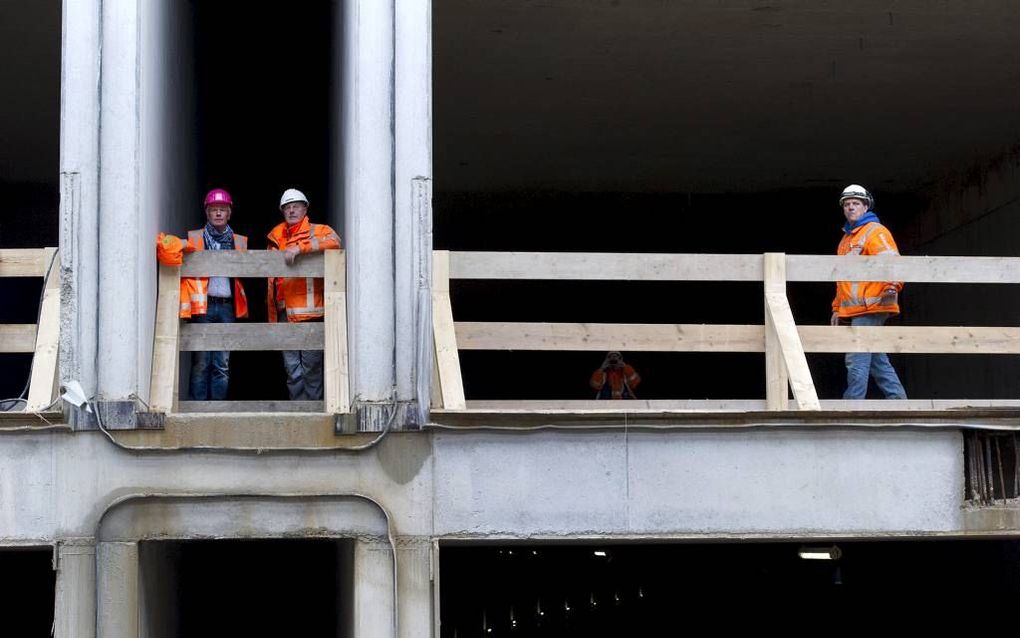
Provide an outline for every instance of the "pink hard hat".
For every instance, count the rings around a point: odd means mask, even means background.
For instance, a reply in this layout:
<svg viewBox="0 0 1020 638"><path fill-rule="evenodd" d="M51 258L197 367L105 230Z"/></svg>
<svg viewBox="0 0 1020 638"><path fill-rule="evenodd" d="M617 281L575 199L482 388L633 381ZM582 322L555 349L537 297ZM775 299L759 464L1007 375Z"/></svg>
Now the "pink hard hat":
<svg viewBox="0 0 1020 638"><path fill-rule="evenodd" d="M209 191L205 198L204 205L206 207L212 204L225 204L232 207L233 203L230 195L226 190L217 188Z"/></svg>

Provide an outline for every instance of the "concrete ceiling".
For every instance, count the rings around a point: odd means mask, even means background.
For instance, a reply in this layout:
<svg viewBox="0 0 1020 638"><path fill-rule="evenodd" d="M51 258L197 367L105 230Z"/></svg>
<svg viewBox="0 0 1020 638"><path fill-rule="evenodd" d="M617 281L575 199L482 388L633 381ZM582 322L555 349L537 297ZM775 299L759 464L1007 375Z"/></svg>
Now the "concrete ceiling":
<svg viewBox="0 0 1020 638"><path fill-rule="evenodd" d="M0 182L56 182L59 165L60 56L61 48L61 0L0 0L0 96L0 178Z"/></svg>
<svg viewBox="0 0 1020 638"><path fill-rule="evenodd" d="M434 60L434 135L437 191L539 189L594 191L710 192L755 191L863 182L888 192L917 189L945 170L958 170L1020 142L1020 13L1014 0L433 0Z"/></svg>

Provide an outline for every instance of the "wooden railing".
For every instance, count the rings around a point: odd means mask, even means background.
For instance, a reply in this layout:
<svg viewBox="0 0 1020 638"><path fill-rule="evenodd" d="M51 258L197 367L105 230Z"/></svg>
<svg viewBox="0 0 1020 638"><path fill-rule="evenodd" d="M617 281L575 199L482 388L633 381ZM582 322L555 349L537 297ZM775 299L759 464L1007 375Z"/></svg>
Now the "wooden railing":
<svg viewBox="0 0 1020 638"><path fill-rule="evenodd" d="M51 406L55 398L58 384L58 354L60 319L60 277L59 256L56 248L41 248L37 249L0 249L0 277L42 277L44 281L38 324L0 324L0 353L34 353L31 376L25 408L26 412L39 412ZM35 303L26 300L18 303Z"/></svg>
<svg viewBox="0 0 1020 638"><path fill-rule="evenodd" d="M554 405L608 409L731 409L751 409L788 410L788 385L798 410L861 409L864 402L819 401L804 353L884 352L889 353L1020 354L1020 327L860 327L796 324L786 294L786 282L885 281L978 284L1020 284L1020 258L978 257L873 257L790 255L771 253L760 255L709 254L517 253L435 251L433 275L433 317L436 358L432 407L460 411L473 406L465 402L458 350L650 351L663 352L764 352L766 373L765 401L708 402L690 401L567 402L477 401L478 409L549 409ZM460 279L529 280L732 281L764 282L765 325L625 324L454 322L450 298L450 281ZM995 406L997 402L887 401L880 408L938 409L975 404ZM1001 405L1020 405L1011 399Z"/></svg>
<svg viewBox="0 0 1020 638"><path fill-rule="evenodd" d="M325 252L301 255L293 266L286 265L280 251L203 251L187 254L182 267L159 266L159 283L149 406L153 411L165 413L178 412L182 406L178 399L179 353L183 351L209 351L324 350L324 407L317 402L188 402L187 410L202 411L213 409L236 412L290 411L317 408L331 414L346 414L350 407L347 336L346 299L346 265L344 251L329 250ZM270 277L324 277L324 296L325 316L323 323L284 323L182 324L178 317L179 310L180 280L181 276Z"/></svg>

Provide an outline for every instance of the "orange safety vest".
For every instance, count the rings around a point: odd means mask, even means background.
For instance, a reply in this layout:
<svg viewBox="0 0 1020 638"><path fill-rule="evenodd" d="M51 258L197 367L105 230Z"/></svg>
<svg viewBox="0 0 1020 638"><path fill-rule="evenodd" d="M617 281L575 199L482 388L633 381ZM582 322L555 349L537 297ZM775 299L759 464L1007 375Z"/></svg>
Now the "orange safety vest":
<svg viewBox="0 0 1020 638"><path fill-rule="evenodd" d="M865 314L882 313L898 314L900 309L896 299L889 303L883 300L882 294L887 288L894 287L899 294L903 287L903 282L856 282L838 281L836 285L836 295L832 303L832 311L844 319ZM837 250L837 255L900 255L898 249L889 230L878 222L868 222L844 234Z"/></svg>
<svg viewBox="0 0 1020 638"><path fill-rule="evenodd" d="M590 382L592 388L600 392L596 398L608 398L601 396L603 387L608 385L611 399L637 398L634 390L641 381L640 377L633 367L625 364L622 369L616 368L610 368L606 370L598 369L593 372Z"/></svg>
<svg viewBox="0 0 1020 638"><path fill-rule="evenodd" d="M179 317L187 319L193 316L206 314L208 309L208 277L198 278L181 278L180 309ZM248 305L244 289L239 279L233 278L233 284L235 315L238 318L248 317ZM190 252L194 250L205 250L204 241L204 229L188 231L188 247L184 252ZM247 237L234 233L234 249L243 251L247 249Z"/></svg>
<svg viewBox="0 0 1020 638"><path fill-rule="evenodd" d="M297 322L321 319L324 317L324 283L322 278L283 278L277 277L268 279L267 305L270 323L278 321L278 304L285 307L288 322ZM319 252L329 249L340 249L340 237L329 225L313 224L306 217L292 229L285 222L274 227L268 235L269 250L284 250L292 246L298 246L301 253Z"/></svg>

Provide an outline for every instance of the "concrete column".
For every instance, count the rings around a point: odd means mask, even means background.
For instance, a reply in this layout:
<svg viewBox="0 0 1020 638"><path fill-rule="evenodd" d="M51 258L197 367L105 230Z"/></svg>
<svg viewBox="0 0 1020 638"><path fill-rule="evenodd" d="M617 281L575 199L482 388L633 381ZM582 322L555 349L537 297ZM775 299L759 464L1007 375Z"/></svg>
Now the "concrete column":
<svg viewBox="0 0 1020 638"><path fill-rule="evenodd" d="M343 112L342 137L345 232L348 250L348 288L350 369L353 381L353 397L358 407L358 427L362 430L382 429L390 413L387 403L393 399L394 363L393 163L394 159L393 119L393 30L394 24L393 3L374 0L349 0L343 4Z"/></svg>
<svg viewBox="0 0 1020 638"><path fill-rule="evenodd" d="M63 0L63 19L61 90L60 171L60 269L64 284L61 296L61 379L78 379L89 396L96 391L95 357L97 344L98 294L99 90L100 66L100 0Z"/></svg>
<svg viewBox="0 0 1020 638"><path fill-rule="evenodd" d="M359 540L354 543L354 554L353 636L360 638L389 638L393 636L393 617L394 601L392 553L389 544L382 540Z"/></svg>
<svg viewBox="0 0 1020 638"><path fill-rule="evenodd" d="M399 546L397 554L398 562L398 606L400 638L431 638L434 626L433 615L432 571L431 556L432 547L428 538L423 538L418 542Z"/></svg>
<svg viewBox="0 0 1020 638"><path fill-rule="evenodd" d="M409 402L418 399L417 380L422 379L427 383L431 381L431 324L429 312L431 271L431 213L432 139L431 4L430 0L395 0L395 230L395 246L396 388L398 401ZM427 412L422 411L413 421L422 422Z"/></svg>
<svg viewBox="0 0 1020 638"><path fill-rule="evenodd" d="M97 546L97 587L97 632L98 638L139 638L139 557L138 544L134 542L100 542Z"/></svg>
<svg viewBox="0 0 1020 638"><path fill-rule="evenodd" d="M127 401L130 394L137 391L139 286L137 267L140 242L155 239L138 236L140 214L144 215L139 196L140 120L139 11L138 0L102 0L101 41L102 41L100 135L99 216L98 393L104 401ZM129 405L121 410L112 405L106 413L108 425L114 428L121 419L119 412L131 410Z"/></svg>
<svg viewBox="0 0 1020 638"><path fill-rule="evenodd" d="M91 543L75 544L60 543L58 547L54 619L54 638L94 638L96 627L96 609L95 572L96 554L95 545Z"/></svg>

